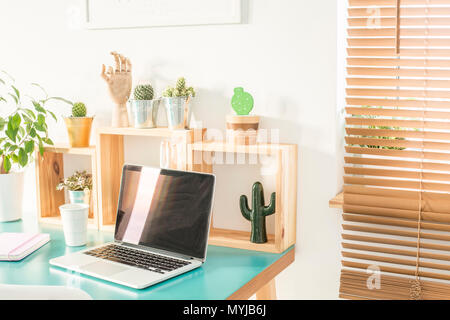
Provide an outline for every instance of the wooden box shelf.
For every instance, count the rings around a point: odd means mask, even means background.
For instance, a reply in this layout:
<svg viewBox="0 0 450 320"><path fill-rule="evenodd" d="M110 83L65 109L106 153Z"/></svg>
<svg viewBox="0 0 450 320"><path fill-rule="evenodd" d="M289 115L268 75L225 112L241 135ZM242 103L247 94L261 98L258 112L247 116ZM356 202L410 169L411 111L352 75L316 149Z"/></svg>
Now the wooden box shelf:
<svg viewBox="0 0 450 320"><path fill-rule="evenodd" d="M96 150L95 146L83 148L73 148L64 144L57 144L54 146L49 146L45 148L43 157L36 149L36 168L37 190L38 216L40 222L54 224L62 224L59 210L59 206L66 203L65 194L64 190L56 191L56 187L64 177L64 165L63 154L77 155L81 155L90 157L93 186L91 193L91 206L89 214L88 225L89 228L98 228L98 222L97 189L96 168L97 164L96 159Z"/></svg>
<svg viewBox="0 0 450 320"><path fill-rule="evenodd" d="M202 140L205 129L177 130L171 130L167 128L137 129L128 127L126 128L102 127L97 129L97 140L98 156L97 160L99 189L98 195L99 211L99 226L101 230L109 231L113 231L116 218L118 199L120 188L120 182L122 169L124 162L124 136L130 136L151 137L171 139L176 143L180 143L186 146L191 143L197 141ZM183 160L181 166L176 168L185 170L187 168L186 161L187 156L185 150L181 157ZM170 168L174 168L175 164L170 161Z"/></svg>
<svg viewBox="0 0 450 320"><path fill-rule="evenodd" d="M275 156L277 160L276 183L276 192L277 198L275 216L275 234L269 234L267 243L261 244L257 244L250 242L250 232L214 228L212 220L209 240L209 244L223 246L252 250L280 253L296 243L297 174L297 146L292 144L269 144L239 145L218 141L203 141L188 145L188 170L208 173L212 173L213 167L211 160L214 152L235 153L266 155Z"/></svg>

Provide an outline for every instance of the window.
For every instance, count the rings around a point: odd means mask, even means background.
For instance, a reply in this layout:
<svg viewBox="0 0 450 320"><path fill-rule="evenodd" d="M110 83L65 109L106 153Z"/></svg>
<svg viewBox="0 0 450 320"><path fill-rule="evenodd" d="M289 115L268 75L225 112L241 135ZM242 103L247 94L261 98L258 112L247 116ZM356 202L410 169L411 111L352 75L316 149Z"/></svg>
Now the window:
<svg viewBox="0 0 450 320"><path fill-rule="evenodd" d="M340 296L344 298L395 299L450 299L450 0L348 0L348 13L346 114L346 134L342 247L342 263Z"/></svg>

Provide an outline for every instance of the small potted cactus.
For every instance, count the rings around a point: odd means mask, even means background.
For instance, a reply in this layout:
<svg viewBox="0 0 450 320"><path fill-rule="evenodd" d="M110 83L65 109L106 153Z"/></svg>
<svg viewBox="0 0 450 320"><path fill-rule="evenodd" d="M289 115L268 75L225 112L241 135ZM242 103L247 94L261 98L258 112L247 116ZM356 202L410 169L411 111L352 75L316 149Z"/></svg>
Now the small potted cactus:
<svg viewBox="0 0 450 320"><path fill-rule="evenodd" d="M144 84L142 85L137 85L135 88L133 93L134 99L130 99L128 106L128 117L130 125L136 128L152 128L156 127L156 122L160 100L158 99L154 99L154 92L153 87L149 84Z"/></svg>
<svg viewBox="0 0 450 320"><path fill-rule="evenodd" d="M72 112L71 116L64 118L68 132L69 140L71 147L88 147L90 142L90 136L93 119L93 117L87 117L87 110L85 104L81 102L72 103Z"/></svg>
<svg viewBox="0 0 450 320"><path fill-rule="evenodd" d="M195 97L195 90L191 87L186 87L186 81L184 77L178 79L175 87L168 87L163 93L163 99L166 109L169 129L173 130L180 129L189 129L190 120L191 114L191 105L190 103L193 97Z"/></svg>
<svg viewBox="0 0 450 320"><path fill-rule="evenodd" d="M236 115L228 115L226 119L227 135L227 141L231 143L242 144L255 144L257 139L257 132L259 125L259 116L253 116L249 115L253 108L254 104L254 100L250 93L244 91L243 87L238 87L234 89L234 94L231 101L232 108L236 113Z"/></svg>

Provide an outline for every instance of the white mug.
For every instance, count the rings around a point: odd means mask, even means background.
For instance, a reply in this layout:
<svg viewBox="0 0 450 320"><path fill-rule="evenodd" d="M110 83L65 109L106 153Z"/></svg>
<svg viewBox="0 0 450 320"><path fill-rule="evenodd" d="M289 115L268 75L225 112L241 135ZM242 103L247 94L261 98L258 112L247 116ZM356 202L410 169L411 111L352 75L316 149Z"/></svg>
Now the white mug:
<svg viewBox="0 0 450 320"><path fill-rule="evenodd" d="M79 203L75 203L73 204L66 204L59 207L63 224L63 228L65 240L67 246L81 246L87 244L87 231L89 208L89 204Z"/></svg>

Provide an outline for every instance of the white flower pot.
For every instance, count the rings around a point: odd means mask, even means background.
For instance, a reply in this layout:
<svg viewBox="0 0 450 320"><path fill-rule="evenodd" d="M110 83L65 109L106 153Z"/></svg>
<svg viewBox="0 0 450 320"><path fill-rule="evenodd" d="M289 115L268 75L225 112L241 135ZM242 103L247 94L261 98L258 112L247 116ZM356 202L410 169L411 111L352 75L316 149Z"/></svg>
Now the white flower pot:
<svg viewBox="0 0 450 320"><path fill-rule="evenodd" d="M0 174L0 222L14 221L21 219L22 215L23 190L24 188L24 172L20 172L18 173Z"/></svg>
<svg viewBox="0 0 450 320"><path fill-rule="evenodd" d="M69 199L71 204L78 203L82 203L89 204L90 202L90 192L89 190L83 191L70 191L69 189Z"/></svg>
<svg viewBox="0 0 450 320"><path fill-rule="evenodd" d="M87 231L89 208L89 204L79 203L74 204L66 204L59 207L63 224L63 228L65 240L67 246L81 246L87 244Z"/></svg>

